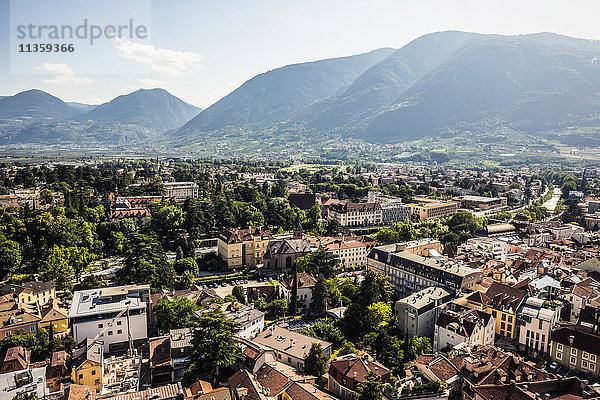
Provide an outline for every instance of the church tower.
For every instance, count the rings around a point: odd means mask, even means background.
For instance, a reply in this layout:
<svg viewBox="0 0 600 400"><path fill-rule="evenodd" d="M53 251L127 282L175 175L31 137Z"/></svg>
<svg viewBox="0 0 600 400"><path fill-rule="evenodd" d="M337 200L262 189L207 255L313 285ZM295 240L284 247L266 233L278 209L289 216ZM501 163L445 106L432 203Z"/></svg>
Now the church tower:
<svg viewBox="0 0 600 400"><path fill-rule="evenodd" d="M297 215L296 220L294 224L293 231L293 239L302 239L303 237L303 231L299 215Z"/></svg>

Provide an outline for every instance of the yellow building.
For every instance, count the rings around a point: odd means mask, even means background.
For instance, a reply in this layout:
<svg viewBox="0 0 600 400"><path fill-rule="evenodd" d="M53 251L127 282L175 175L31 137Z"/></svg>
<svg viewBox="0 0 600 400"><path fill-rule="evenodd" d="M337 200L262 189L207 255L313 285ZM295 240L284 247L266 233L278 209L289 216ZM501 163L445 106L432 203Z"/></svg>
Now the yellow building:
<svg viewBox="0 0 600 400"><path fill-rule="evenodd" d="M503 284L497 282L493 282L485 293L475 292L467 297L467 306L471 308L476 308L482 310L491 315L496 320L495 334L512 339L516 337L518 333L516 328L517 320L517 313L521 305L527 297L527 290L523 288L516 288Z"/></svg>
<svg viewBox="0 0 600 400"><path fill-rule="evenodd" d="M445 217L457 213L460 203L452 201L443 201L424 198L415 198L417 202L408 205L411 207L411 219L416 220L425 220Z"/></svg>
<svg viewBox="0 0 600 400"><path fill-rule="evenodd" d="M78 346L74 353L71 375L71 379L75 384L95 387L98 392L102 390L103 368L103 352L101 342L94 341L90 338L85 338Z"/></svg>
<svg viewBox="0 0 600 400"><path fill-rule="evenodd" d="M41 314L42 318L40 322L40 327L49 331L52 325L52 330L55 335L62 335L67 334L69 330L68 315L68 311L61 307L57 299L54 299L41 307Z"/></svg>
<svg viewBox="0 0 600 400"><path fill-rule="evenodd" d="M226 230L218 236L218 254L223 260L227 262L229 268L246 267L246 266L253 267L262 262L262 259L269 243L273 238L271 231L260 228L252 228L248 229Z"/></svg>
<svg viewBox="0 0 600 400"><path fill-rule="evenodd" d="M55 283L52 281L46 282L33 281L29 282L25 282L20 284L8 284L0 288L0 294L4 296L9 295L22 307L26 305L39 304L45 304L56 298Z"/></svg>

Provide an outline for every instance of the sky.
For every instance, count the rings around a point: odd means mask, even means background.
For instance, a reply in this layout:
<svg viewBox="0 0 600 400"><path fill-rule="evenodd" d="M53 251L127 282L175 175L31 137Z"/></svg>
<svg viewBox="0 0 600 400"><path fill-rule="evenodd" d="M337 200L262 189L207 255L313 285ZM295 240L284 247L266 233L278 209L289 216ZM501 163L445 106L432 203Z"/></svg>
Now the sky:
<svg viewBox="0 0 600 400"><path fill-rule="evenodd" d="M543 32L552 32L580 38L600 39L600 2L596 0L371 0L367 1L347 0L160 0L118 0L126 7L110 6L110 0L0 0L0 95L10 95L33 88L44 90L64 100L98 104L140 88L162 87L174 95L199 107L206 108L257 74L289 64L362 53L383 47L399 48L422 35L436 31L453 30L510 35ZM16 25L27 21L39 24L79 24L85 17L104 26L130 19L149 25L149 33L146 38L100 39L91 46L86 41L76 41L74 53L38 54L18 54L17 47L20 43L16 37Z"/></svg>

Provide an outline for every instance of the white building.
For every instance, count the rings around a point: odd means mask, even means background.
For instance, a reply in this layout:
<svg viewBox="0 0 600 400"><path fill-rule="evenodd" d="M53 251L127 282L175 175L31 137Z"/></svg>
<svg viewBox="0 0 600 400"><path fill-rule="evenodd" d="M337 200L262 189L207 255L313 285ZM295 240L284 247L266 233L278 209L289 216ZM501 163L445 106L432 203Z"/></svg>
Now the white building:
<svg viewBox="0 0 600 400"><path fill-rule="evenodd" d="M337 220L341 226L367 226L380 225L382 222L382 211L379 203L354 203L350 201L330 199L325 202L324 205L326 212L326 216L328 220Z"/></svg>
<svg viewBox="0 0 600 400"><path fill-rule="evenodd" d="M264 313L250 306L235 302L229 302L223 304L221 308L227 317L239 323L240 325L240 331L235 335L243 339L251 339L255 337L264 330Z"/></svg>
<svg viewBox="0 0 600 400"><path fill-rule="evenodd" d="M316 281L312 276L305 272L301 272L297 274L297 301L298 309L309 308L312 302L312 296ZM288 305L290 304L292 295L293 280L293 276L290 276L281 281L280 287L282 296Z"/></svg>
<svg viewBox="0 0 600 400"><path fill-rule="evenodd" d="M520 350L524 350L535 357L548 353L550 341L551 333L559 320L560 314L560 308L557 307L553 309L545 307L545 301L539 298L529 297L520 308L518 316L519 330L519 346Z"/></svg>
<svg viewBox="0 0 600 400"><path fill-rule="evenodd" d="M491 315L479 310L472 309L468 309L461 312L448 311L441 313L435 325L433 347L434 352L455 347L463 343L468 346L480 345L493 346L495 337L495 320Z"/></svg>
<svg viewBox="0 0 600 400"><path fill-rule="evenodd" d="M147 340L147 312L150 299L150 290L149 285L129 285L127 286L111 287L78 291L74 293L68 316L72 327L72 332L76 342L78 343L87 338L93 338L103 332L98 341L102 342L105 353L127 348L130 334L134 344Z"/></svg>
<svg viewBox="0 0 600 400"><path fill-rule="evenodd" d="M434 332L434 326L436 321L442 310L442 306L453 299L455 293L443 287L429 287L397 301L395 304L395 309L396 323L399 330L409 336L431 336Z"/></svg>
<svg viewBox="0 0 600 400"><path fill-rule="evenodd" d="M188 198L188 197L197 198L199 197L199 186L194 182L167 182L163 184L165 197L173 198L178 201L182 201Z"/></svg>

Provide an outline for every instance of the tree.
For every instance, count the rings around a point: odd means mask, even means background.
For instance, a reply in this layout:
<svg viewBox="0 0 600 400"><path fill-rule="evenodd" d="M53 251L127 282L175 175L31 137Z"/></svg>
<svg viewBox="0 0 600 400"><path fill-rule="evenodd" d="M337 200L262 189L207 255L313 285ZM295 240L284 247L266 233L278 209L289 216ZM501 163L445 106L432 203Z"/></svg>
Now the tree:
<svg viewBox="0 0 600 400"><path fill-rule="evenodd" d="M358 385L357 390L357 395L356 400L381 400L383 392L383 385L380 376L371 371L366 374L365 380Z"/></svg>
<svg viewBox="0 0 600 400"><path fill-rule="evenodd" d="M414 336L410 338L409 351L409 361L415 359L423 354L432 353L432 345L430 337L422 337Z"/></svg>
<svg viewBox="0 0 600 400"><path fill-rule="evenodd" d="M139 232L134 232L126 242L124 254L124 266L118 271L117 276L120 283L127 284L132 283L145 284L149 284L153 287L160 288L173 286L174 270L172 265L166 261L165 252L155 236L146 235Z"/></svg>
<svg viewBox="0 0 600 400"><path fill-rule="evenodd" d="M325 312L327 308L328 287L324 277L321 274L317 279L317 280L313 289L312 301L311 308L314 314L318 316L322 316Z"/></svg>
<svg viewBox="0 0 600 400"><path fill-rule="evenodd" d="M0 244L0 280L4 280L16 271L16 270L21 264L23 258L20 245L18 242L11 240L6 240Z"/></svg>
<svg viewBox="0 0 600 400"><path fill-rule="evenodd" d="M392 317L392 310L390 305L386 303L382 302L371 303L367 308L367 315L366 315L369 327L373 330L381 326L385 326L391 321Z"/></svg>
<svg viewBox="0 0 600 400"><path fill-rule="evenodd" d="M189 271L194 277L198 275L199 271L198 265L196 261L193 257L189 257L183 258L177 260L173 263L173 267L175 271L178 275L182 275L185 271Z"/></svg>
<svg viewBox="0 0 600 400"><path fill-rule="evenodd" d="M268 306L273 317L278 317L283 316L287 308L287 304L285 300L283 299L274 299Z"/></svg>
<svg viewBox="0 0 600 400"><path fill-rule="evenodd" d="M365 274L364 278L360 285L358 292L358 303L365 308L371 304L377 302L387 302L391 300L392 289L387 277L387 276L369 270Z"/></svg>
<svg viewBox="0 0 600 400"><path fill-rule="evenodd" d="M345 339L344 335L340 329L334 324L333 320L329 319L324 321L319 322L307 328L305 328L299 331L300 333L326 341L333 343L334 347L336 347L343 343Z"/></svg>
<svg viewBox="0 0 600 400"><path fill-rule="evenodd" d="M254 308L259 310L261 311L265 311L268 307L268 305L264 297L259 297L259 298L253 301Z"/></svg>
<svg viewBox="0 0 600 400"><path fill-rule="evenodd" d="M187 328L195 326L196 324L194 313L198 308L196 304L185 297L178 297L171 300L165 298L161 299L154 307L154 313L158 322L158 326L163 332L167 332L172 329L181 328Z"/></svg>
<svg viewBox="0 0 600 400"><path fill-rule="evenodd" d="M292 284L291 297L289 307L289 311L292 316L295 316L297 313L297 300L298 270L298 264L305 258L302 257L294 261L292 265L292 272L293 280Z"/></svg>
<svg viewBox="0 0 600 400"><path fill-rule="evenodd" d="M107 287L109 283L105 275L88 275L79 283L78 290L86 290Z"/></svg>
<svg viewBox="0 0 600 400"><path fill-rule="evenodd" d="M246 295L244 287L240 285L235 285L232 290L232 294L236 299L239 302L245 304L246 300L245 299Z"/></svg>
<svg viewBox="0 0 600 400"><path fill-rule="evenodd" d="M69 259L69 253L67 248L55 245L50 251L44 264L44 271L47 279L54 281L59 289L64 290L70 290L73 286L74 271Z"/></svg>
<svg viewBox="0 0 600 400"><path fill-rule="evenodd" d="M349 354L358 354L358 349L354 346L353 342L345 341L338 351L336 356L341 356Z"/></svg>
<svg viewBox="0 0 600 400"><path fill-rule="evenodd" d="M204 379L214 382L219 373L220 368L226 367L244 359L233 336L240 330L240 324L230 319L219 309L215 309L207 312L203 312L198 319L197 327L194 331L192 342L192 353L190 356L191 363L187 372L187 381L192 382L198 379Z"/></svg>
<svg viewBox="0 0 600 400"><path fill-rule="evenodd" d="M378 231L375 236L375 239L379 242L383 244L391 244L396 243L400 241L399 237L400 237L398 232L394 229L390 228L383 228Z"/></svg>
<svg viewBox="0 0 600 400"><path fill-rule="evenodd" d="M323 353L322 346L318 343L313 343L305 359L305 371L309 374L317 377L321 377L325 373L326 369L327 361L327 357Z"/></svg>

